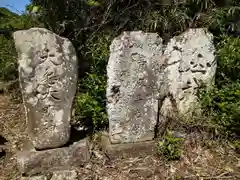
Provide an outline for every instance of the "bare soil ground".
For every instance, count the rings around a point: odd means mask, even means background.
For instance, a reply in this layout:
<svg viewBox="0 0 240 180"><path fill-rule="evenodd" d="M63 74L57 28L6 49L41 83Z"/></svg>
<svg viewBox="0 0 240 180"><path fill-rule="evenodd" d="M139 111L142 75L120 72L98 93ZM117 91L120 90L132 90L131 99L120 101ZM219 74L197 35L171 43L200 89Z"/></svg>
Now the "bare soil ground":
<svg viewBox="0 0 240 180"><path fill-rule="evenodd" d="M200 136L193 133L185 137L184 149L184 153L179 161L171 162L167 162L161 157L154 154L146 157L110 159L102 152L96 148L93 151L93 155L90 162L83 167L77 168L80 180L142 180L191 180L240 180L240 155L235 152L228 144L227 141L222 142L202 140ZM7 152L4 157L0 157L0 180L15 180L20 179L21 175L17 170L16 163L15 152L22 149L24 142L27 138L25 131L26 125L24 114L24 109L21 103L17 103L11 102L9 96L0 95L0 135L6 138Z"/></svg>

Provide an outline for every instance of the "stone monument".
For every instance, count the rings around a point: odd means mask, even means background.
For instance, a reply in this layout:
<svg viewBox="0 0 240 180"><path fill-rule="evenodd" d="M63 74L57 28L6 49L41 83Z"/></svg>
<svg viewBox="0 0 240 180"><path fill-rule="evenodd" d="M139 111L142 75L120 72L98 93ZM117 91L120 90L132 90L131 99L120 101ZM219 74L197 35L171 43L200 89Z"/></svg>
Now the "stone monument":
<svg viewBox="0 0 240 180"><path fill-rule="evenodd" d="M205 29L200 28L198 29L190 29L182 34L173 38L164 46L162 39L155 33L144 33L140 31L128 32L124 32L118 37L114 39L110 47L110 56L107 68L108 81L107 84L107 109L109 120L109 144L108 149L115 144L138 143L152 140L157 136L159 131L165 131L166 125L170 118L169 117L185 115L199 108L197 100L197 91L202 86L211 87L213 84L217 66L213 41L213 35Z"/></svg>
<svg viewBox="0 0 240 180"><path fill-rule="evenodd" d="M18 153L18 161L20 169L23 173L29 173L30 171L38 173L46 169L57 168L57 166L70 166L74 164L78 164L89 158L87 146L87 142L84 140L68 147L62 147L69 141L71 128L70 124L72 105L76 90L77 80L77 59L74 47L68 39L61 37L48 30L41 28L32 28L28 30L15 31L14 36L15 46L18 54L19 74L20 85L24 103L29 136L33 146L30 150L26 150Z"/></svg>

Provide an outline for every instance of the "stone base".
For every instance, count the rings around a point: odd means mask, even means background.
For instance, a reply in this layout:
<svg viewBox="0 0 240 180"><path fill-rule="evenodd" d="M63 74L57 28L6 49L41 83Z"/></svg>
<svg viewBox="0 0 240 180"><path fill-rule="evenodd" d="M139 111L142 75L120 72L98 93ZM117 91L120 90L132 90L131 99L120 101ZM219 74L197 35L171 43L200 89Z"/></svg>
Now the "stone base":
<svg viewBox="0 0 240 180"><path fill-rule="evenodd" d="M62 171L57 171L52 173L48 175L33 176L31 177L23 177L19 180L76 180L78 179L77 174L77 172L73 170L72 171L66 170Z"/></svg>
<svg viewBox="0 0 240 180"><path fill-rule="evenodd" d="M112 159L113 158L118 158L137 157L141 157L149 155L155 154L156 150L156 144L154 140L150 141L146 141L133 143L117 144L111 144L109 137L107 135L103 134L101 137L101 145L106 154Z"/></svg>
<svg viewBox="0 0 240 180"><path fill-rule="evenodd" d="M87 162L89 161L90 157L89 149L88 147L88 143L86 139L85 139L68 146L70 147L65 147L54 149L38 151L32 150L25 151L17 153L17 163L22 174L27 175L33 175L39 173L50 172L67 169L70 169L76 166L82 165Z"/></svg>

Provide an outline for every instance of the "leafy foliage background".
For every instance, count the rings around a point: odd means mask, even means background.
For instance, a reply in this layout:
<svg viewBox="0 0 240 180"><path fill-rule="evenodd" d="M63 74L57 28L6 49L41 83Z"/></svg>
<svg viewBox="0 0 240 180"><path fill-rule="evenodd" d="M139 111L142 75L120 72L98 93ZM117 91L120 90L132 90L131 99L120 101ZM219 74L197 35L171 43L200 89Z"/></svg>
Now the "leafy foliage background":
<svg viewBox="0 0 240 180"><path fill-rule="evenodd" d="M209 90L204 89L200 94L200 101L205 110L205 114L208 114L213 121L223 130L220 130L228 135L240 135L240 74L240 38L228 37L223 37L219 43L217 47L218 47L218 66L217 71L216 84L214 88Z"/></svg>
<svg viewBox="0 0 240 180"><path fill-rule="evenodd" d="M141 30L151 32L157 32L166 42L173 36L178 35L189 28L206 27L215 35L215 42L218 49L219 63L216 81L216 86L210 91L203 91L200 97L206 115L220 126L226 128L232 132L233 129L239 128L239 67L239 52L240 46L238 37L240 34L240 0L66 0L31 0L31 2L26 8L26 12L20 16L5 9L0 9L0 28L7 27L14 29L22 29L34 26L42 26L54 32L59 35L70 39L74 45L79 59L79 77L78 90L75 102L75 115L71 124L78 126L82 125L91 126L93 130L106 128L108 123L105 106L106 106L105 90L106 88L106 68L109 52L108 48L113 38L117 36L123 31ZM12 41L1 36L0 42L1 46L0 55L0 78L6 81L17 77L16 68L16 55Z"/></svg>
<svg viewBox="0 0 240 180"><path fill-rule="evenodd" d="M17 70L17 55L15 49L13 40L11 36L11 34L13 30L22 29L27 29L36 25L41 25L36 20L29 15L27 14L18 15L5 8L0 8L0 27L2 36L0 36L0 80L4 81L8 81L16 79L18 75Z"/></svg>

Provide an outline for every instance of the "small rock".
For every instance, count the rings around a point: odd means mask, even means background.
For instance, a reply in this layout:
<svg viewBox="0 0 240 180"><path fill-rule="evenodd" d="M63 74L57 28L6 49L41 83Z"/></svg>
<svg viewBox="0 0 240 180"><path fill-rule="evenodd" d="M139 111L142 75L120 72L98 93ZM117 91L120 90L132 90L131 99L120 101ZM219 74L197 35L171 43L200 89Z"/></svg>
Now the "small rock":
<svg viewBox="0 0 240 180"><path fill-rule="evenodd" d="M173 131L172 134L174 137L179 138L185 138L186 137L186 133L177 131Z"/></svg>
<svg viewBox="0 0 240 180"><path fill-rule="evenodd" d="M94 154L96 158L101 159L103 159L103 155L102 155L97 151L93 151L93 155Z"/></svg>
<svg viewBox="0 0 240 180"><path fill-rule="evenodd" d="M66 170L62 171L58 171L54 172L52 178L49 180L77 180L77 172L73 170L69 171L70 170Z"/></svg>
<svg viewBox="0 0 240 180"><path fill-rule="evenodd" d="M47 177L43 175L39 176L35 176L29 177L23 177L19 180L47 180Z"/></svg>
<svg viewBox="0 0 240 180"><path fill-rule="evenodd" d="M85 168L88 169L92 169L92 165L91 164L87 164Z"/></svg>

